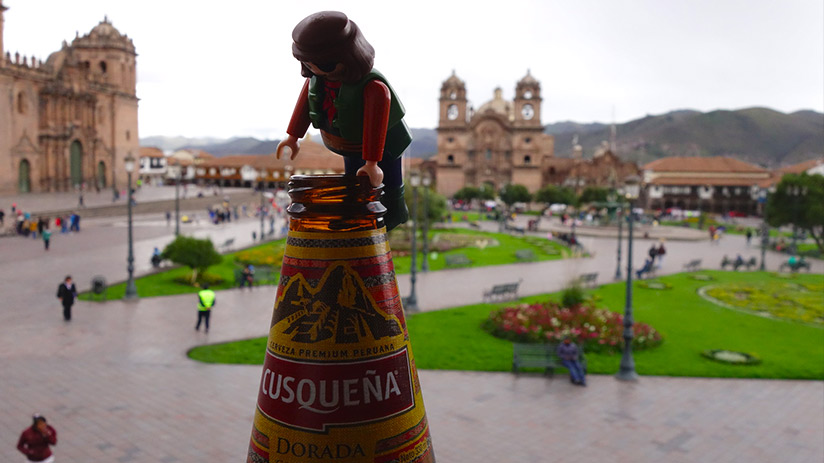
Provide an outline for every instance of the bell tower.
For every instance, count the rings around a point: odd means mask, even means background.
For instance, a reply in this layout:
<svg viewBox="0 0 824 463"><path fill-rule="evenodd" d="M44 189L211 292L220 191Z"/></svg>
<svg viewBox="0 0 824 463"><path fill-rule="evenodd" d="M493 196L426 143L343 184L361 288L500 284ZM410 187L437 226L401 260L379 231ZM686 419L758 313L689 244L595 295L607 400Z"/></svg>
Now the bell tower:
<svg viewBox="0 0 824 463"><path fill-rule="evenodd" d="M516 126L523 127L541 127L541 101L542 103L540 84L531 74L528 69L527 74L516 84L514 106L514 113Z"/></svg>
<svg viewBox="0 0 824 463"><path fill-rule="evenodd" d="M453 70L452 74L447 80L443 82L440 93L440 108L439 127L448 128L466 127L468 122L467 111L467 102L465 85L463 81L458 78Z"/></svg>
<svg viewBox="0 0 824 463"><path fill-rule="evenodd" d="M3 5L3 0L0 0L0 65L4 64L5 56L4 39L3 41L4 33L4 13L8 8Z"/></svg>

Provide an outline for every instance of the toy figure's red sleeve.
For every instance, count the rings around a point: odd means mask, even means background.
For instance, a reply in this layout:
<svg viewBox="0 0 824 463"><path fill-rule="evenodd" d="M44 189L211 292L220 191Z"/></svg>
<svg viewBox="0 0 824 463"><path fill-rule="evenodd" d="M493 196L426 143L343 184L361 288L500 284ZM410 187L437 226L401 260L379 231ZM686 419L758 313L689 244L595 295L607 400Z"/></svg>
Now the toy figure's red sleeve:
<svg viewBox="0 0 824 463"><path fill-rule="evenodd" d="M309 115L309 109L308 92L310 79L307 78L301 91L293 112L289 125L287 129L287 133L299 139L305 135L311 122Z"/></svg>
<svg viewBox="0 0 824 463"><path fill-rule="evenodd" d="M387 85L378 80L373 80L365 85L363 93L364 102L363 141L363 150L362 158L366 161L381 161L384 150L389 119L391 98L391 94Z"/></svg>

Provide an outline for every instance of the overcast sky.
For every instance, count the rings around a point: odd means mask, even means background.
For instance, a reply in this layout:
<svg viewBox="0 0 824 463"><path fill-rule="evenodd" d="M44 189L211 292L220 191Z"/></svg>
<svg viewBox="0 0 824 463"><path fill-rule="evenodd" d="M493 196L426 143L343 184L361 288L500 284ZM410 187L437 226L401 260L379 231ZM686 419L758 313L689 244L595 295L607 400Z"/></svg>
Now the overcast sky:
<svg viewBox="0 0 824 463"><path fill-rule="evenodd" d="M44 59L65 41L89 32L106 14L118 30L134 39L138 54L139 129L141 137L154 135L282 137L302 82L297 61L291 55L291 30L304 16L327 8L343 11L358 24L376 51L375 67L386 75L407 108L407 121L411 127L433 128L437 126L439 86L454 71L466 82L469 100L476 108L491 98L495 87L502 87L506 99L513 98L515 83L529 71L542 83L543 121L620 122L677 109L713 110L763 106L787 112L805 109L824 111L824 2L820 0L509 0L500 2L466 1L332 1L296 2L252 0L2 0L9 9L5 15L5 49Z"/></svg>

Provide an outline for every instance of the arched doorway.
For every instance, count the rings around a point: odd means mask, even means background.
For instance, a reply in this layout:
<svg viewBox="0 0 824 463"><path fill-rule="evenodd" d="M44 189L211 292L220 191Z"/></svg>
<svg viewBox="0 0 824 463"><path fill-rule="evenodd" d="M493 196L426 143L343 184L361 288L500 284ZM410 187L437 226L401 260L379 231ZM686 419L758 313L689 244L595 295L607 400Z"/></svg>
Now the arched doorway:
<svg viewBox="0 0 824 463"><path fill-rule="evenodd" d="M31 187L30 164L28 160L24 159L19 163L18 180L18 188L20 193L27 193L31 192Z"/></svg>
<svg viewBox="0 0 824 463"><path fill-rule="evenodd" d="M97 167L97 181L99 188L104 188L107 186L106 179L106 169L105 162L99 160Z"/></svg>
<svg viewBox="0 0 824 463"><path fill-rule="evenodd" d="M81 143L76 140L70 145L70 186L73 187L82 185L83 181L83 174L82 165L83 151Z"/></svg>

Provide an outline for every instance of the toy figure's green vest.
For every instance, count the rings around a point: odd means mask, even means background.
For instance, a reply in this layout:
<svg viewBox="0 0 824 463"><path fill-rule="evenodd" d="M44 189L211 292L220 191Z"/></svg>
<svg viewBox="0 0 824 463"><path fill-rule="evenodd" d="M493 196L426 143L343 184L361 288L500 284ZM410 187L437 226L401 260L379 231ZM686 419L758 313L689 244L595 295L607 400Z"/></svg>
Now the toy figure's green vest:
<svg viewBox="0 0 824 463"><path fill-rule="evenodd" d="M412 133L403 119L405 110L393 89L382 74L374 69L361 80L355 83L343 83L334 102L337 112L336 116L332 123L332 127L340 132L341 137L353 143L362 143L363 133L363 88L369 81L378 79L389 87L391 99L389 120L383 160L399 158L412 141ZM313 75L310 81L308 98L310 119L314 128L323 128L323 119L327 116L322 108L324 89L323 80ZM360 157L362 153L351 153L337 152L342 155Z"/></svg>

